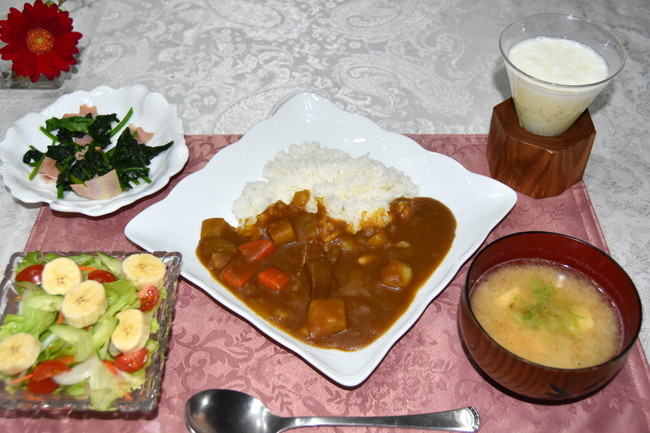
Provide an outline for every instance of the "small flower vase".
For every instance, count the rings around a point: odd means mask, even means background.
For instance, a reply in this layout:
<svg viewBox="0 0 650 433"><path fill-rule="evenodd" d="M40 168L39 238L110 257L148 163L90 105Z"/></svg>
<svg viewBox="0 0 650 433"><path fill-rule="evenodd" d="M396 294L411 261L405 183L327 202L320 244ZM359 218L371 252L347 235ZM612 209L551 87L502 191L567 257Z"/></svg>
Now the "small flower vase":
<svg viewBox="0 0 650 433"><path fill-rule="evenodd" d="M28 77L16 75L14 71L10 69L8 72L3 71L2 76L4 81L3 85L5 88L16 89L57 89L61 87L66 79L70 78L70 72L63 72L59 75L51 80L43 75L42 74L36 82L32 82L30 78Z"/></svg>
<svg viewBox="0 0 650 433"><path fill-rule="evenodd" d="M98 19L97 10L89 3L81 2L76 9L70 11L58 9L66 0L51 1L47 0L33 0L24 4L22 11L12 7L4 20L0 9L0 52L2 60L0 64L0 88L21 89L59 89L75 70L80 50L79 41L83 35L75 27L92 31ZM89 21L90 28L84 25L84 21ZM87 44L87 36L83 44ZM30 79L38 77L36 81Z"/></svg>

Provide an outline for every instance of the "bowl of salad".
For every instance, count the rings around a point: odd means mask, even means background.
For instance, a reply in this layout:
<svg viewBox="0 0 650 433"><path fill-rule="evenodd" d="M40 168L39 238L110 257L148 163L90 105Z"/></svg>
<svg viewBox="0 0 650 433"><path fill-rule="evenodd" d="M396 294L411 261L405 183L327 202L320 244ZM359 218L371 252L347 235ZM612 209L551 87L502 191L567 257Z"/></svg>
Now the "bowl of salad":
<svg viewBox="0 0 650 433"><path fill-rule="evenodd" d="M106 215L158 191L168 184L170 178L184 167L189 155L185 141L182 123L178 117L175 106L169 103L162 94L150 91L143 85L132 85L116 89L104 86L88 91L77 91L63 96L39 113L28 113L9 128L4 139L0 144L0 174L13 197L25 203L48 203L52 209L63 212L73 212L93 216Z"/></svg>
<svg viewBox="0 0 650 433"><path fill-rule="evenodd" d="M182 255L176 252L42 252L14 253L5 273L0 294L0 409L27 411L38 409L52 411L151 412L158 405L167 348L173 315Z"/></svg>

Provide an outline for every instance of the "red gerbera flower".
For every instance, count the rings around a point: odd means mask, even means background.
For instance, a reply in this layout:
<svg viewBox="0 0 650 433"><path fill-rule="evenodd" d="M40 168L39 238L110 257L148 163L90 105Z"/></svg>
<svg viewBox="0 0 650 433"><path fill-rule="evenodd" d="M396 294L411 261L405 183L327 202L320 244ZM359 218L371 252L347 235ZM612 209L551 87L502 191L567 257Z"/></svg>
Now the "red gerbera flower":
<svg viewBox="0 0 650 433"><path fill-rule="evenodd" d="M78 32L73 32L72 20L67 11L61 11L56 4L47 5L41 0L37 0L33 5L26 3L22 12L15 8L11 8L6 20L0 21L0 39L7 44L0 51L3 59L12 61L12 69L18 76L29 76L32 82L37 82L41 74L52 80L63 71L69 71L71 65L76 64L75 54L79 52L77 45L82 35Z"/></svg>

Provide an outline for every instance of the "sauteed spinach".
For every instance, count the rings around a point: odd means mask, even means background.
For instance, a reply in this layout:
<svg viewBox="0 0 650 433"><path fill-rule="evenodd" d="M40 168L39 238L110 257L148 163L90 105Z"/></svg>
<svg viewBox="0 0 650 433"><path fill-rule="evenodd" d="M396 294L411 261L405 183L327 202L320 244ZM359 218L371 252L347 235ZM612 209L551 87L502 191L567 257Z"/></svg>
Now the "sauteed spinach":
<svg viewBox="0 0 650 433"><path fill-rule="evenodd" d="M57 198L62 198L65 192L72 190L71 185L84 183L98 176L104 175L112 170L116 170L122 192L131 189L133 184L139 184L140 180L150 183L149 174L149 166L153 158L173 146L173 140L161 146L153 147L137 142L137 133L132 133L129 128L125 128L133 113L131 108L120 122L117 114L77 116L47 119L45 126L39 129L53 141L44 153L30 145L30 149L23 155L23 162L34 168L28 178L33 179L38 173L41 166L46 157L53 159L58 170L58 175L56 180ZM116 145L110 148L111 138L120 132Z"/></svg>

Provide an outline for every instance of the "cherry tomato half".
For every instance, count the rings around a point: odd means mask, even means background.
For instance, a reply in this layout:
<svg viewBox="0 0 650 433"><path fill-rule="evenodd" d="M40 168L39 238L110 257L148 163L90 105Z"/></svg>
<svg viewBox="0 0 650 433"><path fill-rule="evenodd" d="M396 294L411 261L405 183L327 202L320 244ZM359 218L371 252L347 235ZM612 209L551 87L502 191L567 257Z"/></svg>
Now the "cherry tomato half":
<svg viewBox="0 0 650 433"><path fill-rule="evenodd" d="M116 281L116 277L111 272L104 270L98 270L100 269L91 271L88 275L87 279L96 281L102 283L102 284Z"/></svg>
<svg viewBox="0 0 650 433"><path fill-rule="evenodd" d="M37 365L32 373L32 380L37 381L41 381L61 373L72 370L67 364L66 364L58 360L46 360Z"/></svg>
<svg viewBox="0 0 650 433"><path fill-rule="evenodd" d="M51 378L47 378L42 380L34 380L32 377L27 383L27 389L33 393L38 394L51 394L57 389L59 385Z"/></svg>
<svg viewBox="0 0 650 433"><path fill-rule="evenodd" d="M147 360L148 356L148 350L144 347L133 352L118 354L114 359L114 363L115 367L123 371L128 372L134 372L141 369L145 364Z"/></svg>
<svg viewBox="0 0 650 433"><path fill-rule="evenodd" d="M140 290L137 295L140 301L140 305L139 309L144 312L148 311L154 308L157 304L160 296L158 288L155 286L151 285Z"/></svg>
<svg viewBox="0 0 650 433"><path fill-rule="evenodd" d="M18 273L16 277L16 281L31 282L35 284L40 285L42 281L41 277L44 266L43 264L35 264L27 267Z"/></svg>

